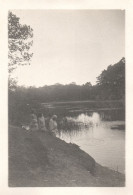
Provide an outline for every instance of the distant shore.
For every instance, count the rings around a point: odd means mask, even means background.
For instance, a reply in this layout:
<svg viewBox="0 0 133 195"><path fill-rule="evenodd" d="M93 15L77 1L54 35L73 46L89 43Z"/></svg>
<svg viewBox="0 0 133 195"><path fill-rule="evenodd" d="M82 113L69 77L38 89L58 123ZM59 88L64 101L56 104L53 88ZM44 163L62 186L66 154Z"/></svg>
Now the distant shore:
<svg viewBox="0 0 133 195"><path fill-rule="evenodd" d="M79 103L92 102L90 103L95 102L121 102L124 100L68 100L64 101L54 101L46 102L43 104L47 103L45 104L50 103L61 103L59 104L66 103Z"/></svg>
<svg viewBox="0 0 133 195"><path fill-rule="evenodd" d="M9 126L9 187L75 187L120 187L125 187L125 175L118 172L102 166L95 162L95 160L89 155L80 149L77 145L73 144L69 144L53 136L48 133L27 131L19 127L13 126Z"/></svg>

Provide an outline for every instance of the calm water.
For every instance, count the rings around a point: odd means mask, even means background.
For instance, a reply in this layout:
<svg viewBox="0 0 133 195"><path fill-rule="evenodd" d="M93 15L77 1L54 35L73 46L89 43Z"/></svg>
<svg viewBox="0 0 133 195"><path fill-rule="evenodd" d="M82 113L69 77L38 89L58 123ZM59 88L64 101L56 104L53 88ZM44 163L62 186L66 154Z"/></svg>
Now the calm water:
<svg viewBox="0 0 133 195"><path fill-rule="evenodd" d="M78 109L76 104L76 109L72 105L62 104L56 105L52 104L45 104L44 107L50 110L52 109L53 113L58 114L58 126L59 132L56 136L65 141L69 143L73 143L77 144L80 148L92 156L96 161L102 165L118 171L124 173L125 171L125 135L124 124L125 126L124 117L124 109L107 109L94 111L90 111L83 106L78 104Z"/></svg>

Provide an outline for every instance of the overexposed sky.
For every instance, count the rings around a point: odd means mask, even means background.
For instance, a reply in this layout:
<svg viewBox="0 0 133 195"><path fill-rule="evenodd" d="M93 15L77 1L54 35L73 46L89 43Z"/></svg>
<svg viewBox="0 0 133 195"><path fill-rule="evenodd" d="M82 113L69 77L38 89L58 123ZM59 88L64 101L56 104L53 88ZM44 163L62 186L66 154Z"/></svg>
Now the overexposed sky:
<svg viewBox="0 0 133 195"><path fill-rule="evenodd" d="M67 84L71 82L75 82L78 84L82 84L88 82L95 84L97 75L98 77L102 71L107 68L108 65L118 62L121 58L125 56L125 12L121 10L12 10L13 13L20 17L20 23L30 25L34 31L34 35L33 39L34 43L32 49L34 54L30 66L26 66L18 68L13 75L18 77L18 85L34 86L32 85L39 86L55 84L56 83Z"/></svg>

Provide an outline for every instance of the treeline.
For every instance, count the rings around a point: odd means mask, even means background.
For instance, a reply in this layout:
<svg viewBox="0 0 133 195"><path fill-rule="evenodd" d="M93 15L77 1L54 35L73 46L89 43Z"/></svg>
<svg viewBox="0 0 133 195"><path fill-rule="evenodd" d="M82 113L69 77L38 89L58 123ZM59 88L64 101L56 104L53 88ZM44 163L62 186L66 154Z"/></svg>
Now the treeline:
<svg viewBox="0 0 133 195"><path fill-rule="evenodd" d="M12 115L13 117L13 113L16 107L17 109L18 115L21 115L18 113L23 112L24 114L26 108L25 105L29 105L28 104L36 106L40 103L46 102L57 101L73 101L94 100L123 100L124 102L125 96L125 58L122 58L119 62L113 65L109 65L106 70L103 70L101 74L97 77L97 84L92 86L93 85L89 82L85 83L87 84L79 85L75 84L77 83L72 83L65 85L60 84L58 83L54 85L49 86L45 85L46 86L35 88L37 87L28 87L28 88L21 86L16 86L16 90L9 90L9 117L10 119Z"/></svg>
<svg viewBox="0 0 133 195"><path fill-rule="evenodd" d="M28 88L21 86L16 87L16 90L12 93L15 93L18 98L22 99L26 99L27 101L36 100L40 102L59 101L81 100L117 100L122 99L125 95L125 60L123 57L119 62L113 65L108 66L107 70L102 71L102 72L97 79L97 84L92 86L90 82L85 83L87 84L80 85L76 85L76 83L72 83L65 85L60 84L58 83L54 85L48 86L46 85L42 87L37 88L35 87L28 87Z"/></svg>

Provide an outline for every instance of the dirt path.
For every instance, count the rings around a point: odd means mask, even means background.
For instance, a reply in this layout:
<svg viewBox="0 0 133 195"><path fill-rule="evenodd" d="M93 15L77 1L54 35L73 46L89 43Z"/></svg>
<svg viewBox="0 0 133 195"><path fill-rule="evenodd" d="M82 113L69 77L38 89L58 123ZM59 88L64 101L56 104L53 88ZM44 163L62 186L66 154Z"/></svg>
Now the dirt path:
<svg viewBox="0 0 133 195"><path fill-rule="evenodd" d="M68 144L61 140L50 135L46 133L40 132L32 132L24 130L20 128L11 126L9 129L9 186L12 187L48 187L60 186L65 187L78 186L76 187L84 186L88 186L92 187L97 186L101 186L105 187L110 186L124 186L124 175L101 166L95 162L93 158L83 151L79 149L77 145L72 144Z"/></svg>

